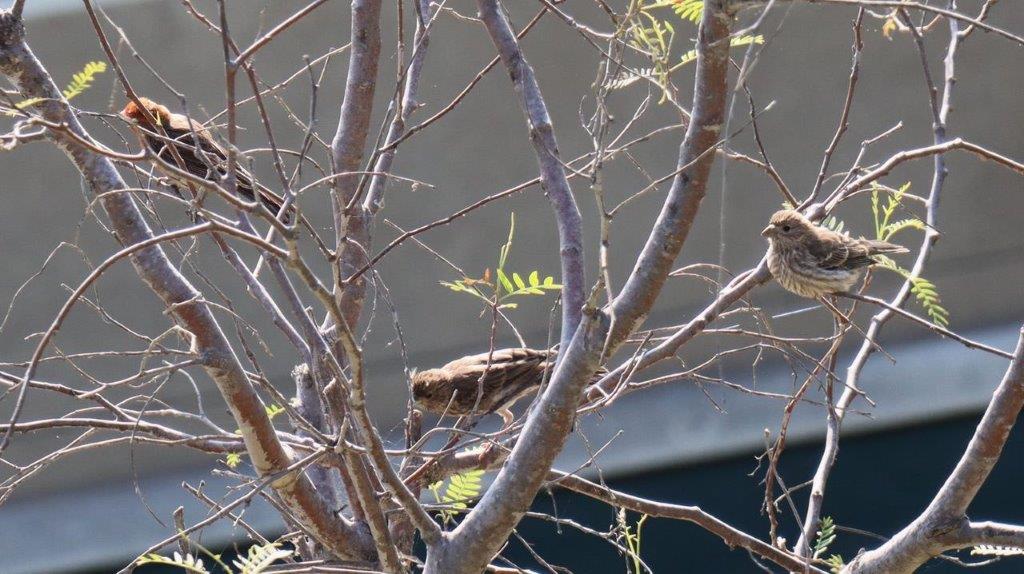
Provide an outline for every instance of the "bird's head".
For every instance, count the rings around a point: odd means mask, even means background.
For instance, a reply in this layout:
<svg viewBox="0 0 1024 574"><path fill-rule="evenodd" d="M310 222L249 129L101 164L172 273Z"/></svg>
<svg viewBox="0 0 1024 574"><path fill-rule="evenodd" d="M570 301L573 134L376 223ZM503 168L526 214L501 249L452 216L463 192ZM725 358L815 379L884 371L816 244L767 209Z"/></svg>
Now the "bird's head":
<svg viewBox="0 0 1024 574"><path fill-rule="evenodd" d="M813 233L812 224L806 217L796 210L780 210L772 215L769 224L761 233L765 238L785 243L792 243L799 242L808 234Z"/></svg>
<svg viewBox="0 0 1024 574"><path fill-rule="evenodd" d="M144 97L139 97L139 102L143 105L141 107L134 101L129 101L121 112L121 115L124 119L137 122L146 127L152 128L152 124L147 118L142 108L149 112L152 117L156 119L158 123L162 125L166 123L170 116L170 112L168 108L149 99Z"/></svg>
<svg viewBox="0 0 1024 574"><path fill-rule="evenodd" d="M434 410L440 402L442 409L450 398L452 393L451 386L445 384L449 377L442 369L430 369L413 374L412 380L412 389L413 401L419 406L428 410Z"/></svg>

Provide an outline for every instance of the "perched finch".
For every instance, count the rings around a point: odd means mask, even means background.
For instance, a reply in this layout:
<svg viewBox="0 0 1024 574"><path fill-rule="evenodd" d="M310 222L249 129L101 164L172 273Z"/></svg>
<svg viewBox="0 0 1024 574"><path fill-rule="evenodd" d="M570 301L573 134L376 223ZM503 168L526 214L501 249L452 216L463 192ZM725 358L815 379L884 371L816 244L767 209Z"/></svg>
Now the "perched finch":
<svg viewBox="0 0 1024 574"><path fill-rule="evenodd" d="M545 379L550 379L556 356L556 351L510 348L460 358L438 368L416 373L412 380L413 398L419 407L431 413L458 415L497 413L503 418L505 428L509 426L513 419L509 409L518 399L537 390ZM595 375L595 381L607 372L602 368Z"/></svg>
<svg viewBox="0 0 1024 574"><path fill-rule="evenodd" d="M878 262L871 256L879 254L902 253L909 251L904 247L882 241L862 238L856 239L815 225L796 210L782 210L772 214L769 225L761 232L769 241L768 265L772 274L785 289L803 297L816 298L828 294L846 292L856 283L865 268Z"/></svg>
<svg viewBox="0 0 1024 574"><path fill-rule="evenodd" d="M140 97L139 101L157 121L160 127L152 125L134 101L129 101L120 114L125 118L137 122L139 127L138 134L141 142L168 164L180 167L199 178L210 180L213 175L223 177L227 170L227 156L224 150L201 124L181 114L172 113L168 108L147 98ZM258 191L261 203L274 213L278 213L283 202L281 198L264 187L254 184L253 178L239 165L236 170L237 190L240 195L251 202L255 199L254 190ZM179 165L167 139L184 144L175 146L184 166ZM160 169L179 186L189 186L184 180L179 180L174 174ZM166 140L159 137L163 135L160 128L166 132ZM289 213L283 218L288 221Z"/></svg>

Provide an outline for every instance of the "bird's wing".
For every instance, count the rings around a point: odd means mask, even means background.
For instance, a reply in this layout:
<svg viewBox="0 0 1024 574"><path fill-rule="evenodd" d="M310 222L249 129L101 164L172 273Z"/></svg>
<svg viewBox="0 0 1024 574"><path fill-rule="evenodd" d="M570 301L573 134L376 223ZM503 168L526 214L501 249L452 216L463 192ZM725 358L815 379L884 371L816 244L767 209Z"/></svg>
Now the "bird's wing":
<svg viewBox="0 0 1024 574"><path fill-rule="evenodd" d="M255 200L258 191L260 202L276 215L284 203L282 198L264 186L257 184L253 176L240 162L236 162L236 185L239 194L249 201ZM221 178L227 174L227 155L224 149L216 141L208 131L196 131L200 141L200 148L209 155L209 159L215 164L217 173ZM182 141L191 142L191 138ZM193 121L193 126L198 125Z"/></svg>
<svg viewBox="0 0 1024 574"><path fill-rule="evenodd" d="M183 145L175 146L184 164L183 168L197 177L202 177L210 171L210 167L203 160L200 154L190 148L194 147L207 155L207 159L212 165L216 166L226 161L226 155L221 147L213 140L212 136L197 123L192 120L190 129L188 119L174 116L162 125L163 129L166 134L166 139L157 131L147 131L145 135L148 146L164 161L177 166L177 160L170 148L171 144L168 140L181 143Z"/></svg>
<svg viewBox="0 0 1024 574"><path fill-rule="evenodd" d="M845 260L839 267L850 270L868 266L875 264L877 261L873 256L878 254L893 253L904 253L909 250L901 246L878 240L874 240L862 238L856 239L845 238L844 244L847 249L847 255Z"/></svg>
<svg viewBox="0 0 1024 574"><path fill-rule="evenodd" d="M825 229L817 229L815 241L808 242L808 248L812 255L817 259L819 267L826 269L844 269L851 270L870 265L874 262L869 256L870 252L865 244L859 240L852 239L842 234Z"/></svg>
<svg viewBox="0 0 1024 574"><path fill-rule="evenodd" d="M169 139L180 142L187 146L195 146L206 155L206 159L213 165L217 175L223 177L227 170L227 154L206 129L193 120L189 120L179 115L175 115L163 125ZM239 195L252 202L256 197L254 190L258 190L260 201L270 210L277 214L283 202L282 198L265 187L254 183L254 177L239 163L236 167L236 184ZM208 178L211 168L198 153L186 147L178 146L179 153L187 171L198 177ZM168 147L169 143L163 139L147 134L146 138L150 148L157 152L161 159L173 165L177 165L177 161ZM198 147L194 144L198 137Z"/></svg>
<svg viewBox="0 0 1024 574"><path fill-rule="evenodd" d="M215 147L219 148L213 139L209 131L200 123L181 114L171 114L161 126L170 134L172 131L180 135L189 135L194 132L201 139ZM171 136L177 138L178 136Z"/></svg>
<svg viewBox="0 0 1024 574"><path fill-rule="evenodd" d="M492 365L521 362L534 363L544 361L552 354L550 351L525 348L505 348L460 358L445 366L455 366L456 364L464 368L475 367L482 370L488 363Z"/></svg>
<svg viewBox="0 0 1024 574"><path fill-rule="evenodd" d="M540 383L545 363L550 352L516 348L495 350L488 361L488 353L464 357L445 365L443 369L450 372L460 395L475 395L480 381L491 398L500 400L502 392L498 389L529 387Z"/></svg>
<svg viewBox="0 0 1024 574"><path fill-rule="evenodd" d="M820 267L828 269L833 269L842 266L847 260L849 253L849 248L841 235L830 232L827 230L816 230L818 232L813 240L806 243L809 251L817 261Z"/></svg>

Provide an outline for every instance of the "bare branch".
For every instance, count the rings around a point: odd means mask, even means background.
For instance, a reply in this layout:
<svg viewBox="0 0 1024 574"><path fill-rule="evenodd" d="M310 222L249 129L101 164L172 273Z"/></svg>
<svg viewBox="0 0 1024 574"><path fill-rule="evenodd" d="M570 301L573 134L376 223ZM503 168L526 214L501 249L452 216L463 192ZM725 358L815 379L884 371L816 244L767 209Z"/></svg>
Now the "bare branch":
<svg viewBox="0 0 1024 574"><path fill-rule="evenodd" d="M970 339L949 330L892 304L880 299L856 293L843 293L838 296L871 303L880 306L891 312L906 318L940 335L954 340L969 348L983 351L1003 358L1012 359L1013 354Z"/></svg>
<svg viewBox="0 0 1024 574"><path fill-rule="evenodd" d="M969 24L980 29L991 32L1024 46L1024 37L1019 36L1002 29L983 22L980 18L976 18L951 10L942 8L911 0L802 0L811 4L826 4L845 5L861 7L894 8L899 8L917 10L946 17L946 18ZM770 0L730 0L730 6L734 9L740 9L765 4Z"/></svg>
<svg viewBox="0 0 1024 574"><path fill-rule="evenodd" d="M885 309L874 316L859 350L847 369L846 385L834 408L828 414L825 446L813 478L802 531L796 547L801 556L809 556L811 539L818 526L827 482L838 453L841 427L847 410L861 392L859 388L860 373L876 347L875 341L886 323L894 313L909 315L899 309L911 295L914 282L908 277L890 303L881 302ZM922 64L929 104L933 115L933 141L936 148L947 143L946 123L952 104L952 93L955 81L955 58L960 39L957 21L950 20L950 37L944 61L945 81L941 103L938 99L937 88L932 78L923 44L915 31L915 38ZM944 156L940 153L934 156L932 181L927 202L926 231L910 277L920 277L940 236L936 229L938 222L937 207L947 173Z"/></svg>
<svg viewBox="0 0 1024 574"><path fill-rule="evenodd" d="M280 441L260 399L251 385L234 351L201 295L172 264L160 246L154 245L135 253L131 260L137 272L195 338L196 350L202 356L204 368L216 384L237 422L254 466L262 476L273 476L272 485L286 505L308 520L307 526L327 548L341 556L363 558L373 555L372 547L349 523L326 508L304 474L291 472L277 476L291 465L291 456ZM8 13L0 13L0 71L15 81L24 97L43 98L34 107L48 121L67 125L69 130L84 139L90 139L51 78L25 42L22 22ZM129 193L109 193L128 188L110 161L60 133L50 132L54 142L76 166L93 192L102 195L102 203L112 222L118 241L126 247L149 240L153 234Z"/></svg>
<svg viewBox="0 0 1024 574"><path fill-rule="evenodd" d="M861 55L863 48L863 42L861 32L865 9L861 8L853 24L854 38L852 49L852 58L851 71L849 76L847 92L835 133L824 154L818 174L807 202L813 201L818 194L824 181L832 157L849 126L849 114L852 107L855 91L859 78Z"/></svg>
<svg viewBox="0 0 1024 574"><path fill-rule="evenodd" d="M407 70L403 71L404 79L400 98L385 140L385 145L376 160L373 171L383 174L389 173L397 150L398 142L403 138L407 121L420 105L418 98L420 77L425 60L429 41L429 34L435 15L431 3L425 0L417 0L418 6L412 60ZM371 216L379 211L382 206L384 190L387 183L387 177L380 175L374 175L371 180L370 187L362 209Z"/></svg>
<svg viewBox="0 0 1024 574"><path fill-rule="evenodd" d="M561 346L566 349L580 322L585 296L585 264L582 240L582 220L560 158L551 118L533 70L522 53L516 36L502 7L497 0L478 0L477 4L481 18L513 82L520 106L527 118L531 141L540 170L541 186L551 202L557 222L562 276L562 309Z"/></svg>
<svg viewBox="0 0 1024 574"><path fill-rule="evenodd" d="M596 369L605 349L614 350L615 345L606 346L610 324L589 301L583 319L570 344L560 350L561 359L548 386L535 405L508 460L480 502L451 535L446 544L428 551L426 572L450 574L478 572L490 561L529 506L570 431L583 386ZM692 119L680 151L679 166L694 165L677 175L655 228L627 286L613 305L613 317L627 317L618 327L618 339L623 340L648 312L671 269L672 262L681 249L702 197L715 153L706 153L717 141L724 115L727 85L730 16L720 0L706 0L698 38L696 78ZM493 0L478 0L483 19L498 20L487 25L506 28L502 37L510 38L499 7ZM705 153L704 160L693 161Z"/></svg>
<svg viewBox="0 0 1024 574"><path fill-rule="evenodd" d="M912 522L883 545L859 556L843 572L851 574L884 573L899 574L912 572L927 561L945 550L982 543L999 544L1009 541L1016 545L1021 542L1022 528L987 527L967 522L966 510L998 461L1015 422L1024 404L1024 327L1022 327L1013 359L995 392L971 440L957 465L926 509ZM985 540L983 536L992 536L991 540Z"/></svg>
<svg viewBox="0 0 1024 574"><path fill-rule="evenodd" d="M610 309L613 323L607 347L613 350L642 323L658 295L689 233L706 190L706 179L715 155L706 152L718 143L724 124L725 99L728 65L728 47L723 48L719 43L727 43L732 16L726 10L727 2L706 0L696 48L698 56L697 80L694 88L692 117L680 150L678 166L693 166L676 174L660 213L633 270Z"/></svg>
<svg viewBox="0 0 1024 574"><path fill-rule="evenodd" d="M695 506L685 506L658 502L619 492L578 476L552 470L550 480L559 486L604 502L616 508L626 508L652 517L676 519L694 523L717 536L731 548L740 547L790 570L820 574L824 574L824 570L811 566L807 567L801 558L760 540L733 527Z"/></svg>
<svg viewBox="0 0 1024 574"><path fill-rule="evenodd" d="M250 57L267 44L278 36L284 31L326 2L328 0L313 0L310 4L295 13L264 34L234 58L233 65L239 66L244 64Z"/></svg>

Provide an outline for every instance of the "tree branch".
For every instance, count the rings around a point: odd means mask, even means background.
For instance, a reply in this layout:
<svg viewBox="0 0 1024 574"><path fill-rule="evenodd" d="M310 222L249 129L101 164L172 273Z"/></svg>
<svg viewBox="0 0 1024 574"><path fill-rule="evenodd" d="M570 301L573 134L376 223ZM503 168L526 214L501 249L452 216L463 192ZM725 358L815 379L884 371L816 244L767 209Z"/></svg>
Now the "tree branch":
<svg viewBox="0 0 1024 574"><path fill-rule="evenodd" d="M375 162L373 170L379 174L372 177L366 198L363 203L363 210L371 216L379 211L383 204L383 194L389 178L385 174L390 173L398 144L405 134L405 126L409 118L420 106L418 99L419 83L429 43L430 28L433 24L435 10L428 0L415 0L417 4L416 28L413 41L413 52L411 62L404 72L401 93L397 102L397 109L388 130L384 145Z"/></svg>
<svg viewBox="0 0 1024 574"><path fill-rule="evenodd" d="M943 537L943 541L950 546L949 549L973 547L984 545L1005 546L1024 550L1024 526L987 521L983 522L968 522L959 529Z"/></svg>
<svg viewBox="0 0 1024 574"><path fill-rule="evenodd" d="M696 506L685 506L658 502L622 493L575 475L553 470L550 478L556 485L604 502L615 508L624 508L653 517L681 520L694 523L717 536L731 548L741 547L782 567L795 571L824 574L824 571L812 566L805 568L805 562L799 557L762 541L727 524Z"/></svg>
<svg viewBox="0 0 1024 574"><path fill-rule="evenodd" d="M897 574L912 572L927 561L945 550L979 543L978 535L987 533L985 527L968 523L966 510L998 461L1015 422L1024 404L1024 328L1022 326L1013 359L992 398L971 440L957 465L926 509L912 522L883 545L859 556L843 572L849 574L863 574L874 573ZM1020 542L1020 527L1008 533L1005 529L993 528L989 531L994 538L986 543L998 544L1008 541Z"/></svg>
<svg viewBox="0 0 1024 574"><path fill-rule="evenodd" d="M582 220L560 158L552 122L544 99L532 69L522 53L516 36L498 0L477 0L479 14L515 87L519 103L527 119L531 141L540 170L541 186L551 203L557 220L562 277L562 306L561 347L566 348L580 322L585 296L585 265L582 241Z"/></svg>
<svg viewBox="0 0 1024 574"><path fill-rule="evenodd" d="M359 171L372 114L381 45L380 32L381 0L353 0L351 22L351 49L343 103L341 107L339 123L331 147L334 174ZM337 236L338 280L349 277L365 262L368 242L368 222L364 212L355 203L359 177L355 175L347 175L333 179L334 222ZM365 278L359 277L352 282L338 286L336 297L350 328L354 327L361 313L365 290Z"/></svg>
<svg viewBox="0 0 1024 574"><path fill-rule="evenodd" d="M659 294L691 228L706 190L706 179L716 154L706 152L716 145L723 127L727 88L728 56L728 38L732 15L726 11L727 0L705 0L704 15L699 29L697 45L698 59L691 120L681 146L677 166L692 166L681 171L674 178L663 207L633 270L610 309L613 325L607 344L609 351L615 348L642 323Z"/></svg>
<svg viewBox="0 0 1024 574"><path fill-rule="evenodd" d="M596 370L605 349L610 327L607 315L588 303L578 328L569 344L562 347L561 358L544 393L538 399L508 460L477 506L450 535L446 542L428 550L426 569L427 574L479 573L494 556L528 508L570 432L583 387ZM706 183L715 154L706 152L716 144L723 120L727 91L728 40L731 17L726 11L724 0L705 0L705 7L698 35L696 77L692 120L681 148L679 166L691 165L676 176L654 231L627 286L613 305L612 317L626 317L627 321L618 323L620 341L641 321L653 304L681 248L705 191ZM482 17L490 28L508 28L495 0L478 0ZM510 38L507 30L501 37Z"/></svg>
<svg viewBox="0 0 1024 574"><path fill-rule="evenodd" d="M834 407L828 414L825 445L812 481L803 527L796 548L801 555L809 557L811 540L818 525L828 479L838 454L841 427L847 410L861 392L859 388L860 373L874 351L881 330L894 313L911 315L900 308L912 294L913 281L907 278L890 303L881 302L886 309L873 316L868 330L858 352L849 364L844 389ZM961 40L956 21L949 20L950 38L944 59L945 81L941 104L938 100L937 89L932 78L923 44L919 37L915 38L922 64L929 105L933 121L933 148L952 143L947 141L946 123L952 104L956 50ZM940 153L933 156L933 174L927 202L926 230L910 277L920 277L940 236L936 228L938 224L938 206L947 173L944 155ZM837 199L863 185L853 181L847 190L834 194Z"/></svg>
<svg viewBox="0 0 1024 574"><path fill-rule="evenodd" d="M249 382L241 363L201 295L172 264L160 246L154 245L132 254L132 262L137 272L181 324L195 336L195 345L207 373L216 384L238 425L254 466L261 476L272 476L290 467L291 456L279 439L259 397ZM50 76L26 44L22 21L8 12L0 14L0 70L17 84L23 96L43 98L34 107L46 120L67 125L69 131L85 139L90 139ZM128 188L111 161L57 131L50 131L51 138L76 166L93 192L101 196L101 201L112 222L117 239L124 247L152 239L154 235L128 192L110 193ZM353 526L326 508L308 480L302 472L289 472L273 480L271 484L287 507L304 520L305 525L331 552L341 556L361 559L373 556L372 542L358 534Z"/></svg>
<svg viewBox="0 0 1024 574"><path fill-rule="evenodd" d="M991 32L1024 46L1024 38L992 25L985 23L979 18L975 18L958 12L954 10L949 10L911 0L802 0L810 4L827 4L844 5L871 8L898 8L918 10L942 16L952 20L966 23L983 30ZM770 0L730 0L730 6L737 10L766 4Z"/></svg>

